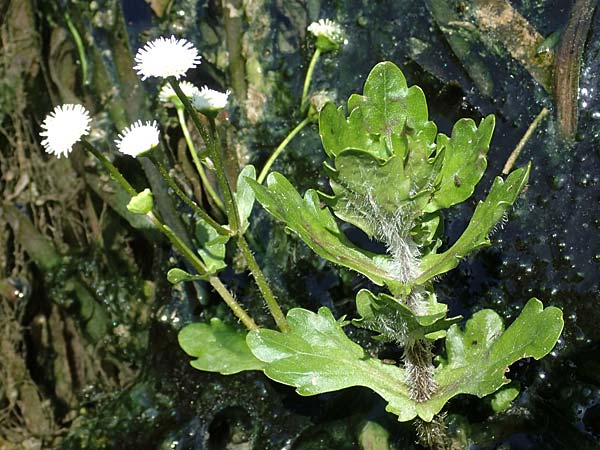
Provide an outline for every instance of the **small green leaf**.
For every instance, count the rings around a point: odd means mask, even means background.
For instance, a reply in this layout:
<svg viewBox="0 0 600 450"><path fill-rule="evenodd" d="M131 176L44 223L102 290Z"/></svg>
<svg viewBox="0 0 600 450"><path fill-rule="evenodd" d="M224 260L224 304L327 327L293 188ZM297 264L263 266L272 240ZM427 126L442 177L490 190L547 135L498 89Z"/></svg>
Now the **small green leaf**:
<svg viewBox="0 0 600 450"><path fill-rule="evenodd" d="M201 280L205 278L199 275L193 275L181 269L177 268L171 268L167 273L167 280L172 284L177 284L181 282L190 281Z"/></svg>
<svg viewBox="0 0 600 450"><path fill-rule="evenodd" d="M514 171L504 181L501 177L496 178L486 199L478 204L467 228L451 248L441 254L433 253L427 255L422 258L420 266L420 274L415 281L416 285L423 284L429 280L456 267L460 259L475 250L490 244L488 236L492 229L501 219L508 208L513 205L528 179L530 169L530 165L525 168L521 168Z"/></svg>
<svg viewBox="0 0 600 450"><path fill-rule="evenodd" d="M519 386L517 382L513 382L499 390L490 396L490 404L494 412L504 412L511 406L512 402L516 399L520 392Z"/></svg>
<svg viewBox="0 0 600 450"><path fill-rule="evenodd" d="M351 243L339 228L333 216L328 208L321 208L319 196L315 190L307 190L304 200L287 179L282 175L276 172L272 172L267 179L268 188L248 179L255 192L256 198L273 216L282 221L293 231L314 251L319 255L330 261L357 271L368 277L376 284L386 284L391 287L401 284L393 269L390 258L386 255L378 255L361 249Z"/></svg>
<svg viewBox="0 0 600 450"><path fill-rule="evenodd" d="M487 166L486 156L488 151L495 124L495 117L491 115L483 119L478 128L472 119L461 119L454 125L451 138L442 135L438 135L438 149L445 148L442 166L439 176L438 186L426 209L429 213L464 201L472 195L475 187L479 182Z"/></svg>
<svg viewBox="0 0 600 450"><path fill-rule="evenodd" d="M380 333L376 338L385 342L394 342L400 345L404 345L417 339L430 338L437 339L444 337L445 333L439 333L460 320L461 316L446 319L447 305L435 301L435 297L432 293L427 310L420 315L416 315L406 304L382 292L376 296L364 288L357 295L356 300L357 310L361 318L353 320L353 324Z"/></svg>
<svg viewBox="0 0 600 450"><path fill-rule="evenodd" d="M256 169L251 165L246 165L238 175L237 186L237 190L233 195L237 205L240 222L240 232L244 233L247 229L249 225L248 218L249 218L254 204L255 198L254 192L246 179L256 180Z"/></svg>
<svg viewBox="0 0 600 450"><path fill-rule="evenodd" d="M228 375L248 370L263 370L264 364L253 356L246 343L246 333L239 331L228 325L223 323L217 318L211 318L210 324L202 323L189 324L179 332L178 339L181 347L188 355L198 358L190 362L195 369L212 372L218 372L224 375Z"/></svg>
<svg viewBox="0 0 600 450"><path fill-rule="evenodd" d="M209 272L213 274L227 267L225 260L226 249L225 245L229 241L230 236L221 235L210 225L199 217L196 223L196 238L200 246L198 252L202 260L206 266Z"/></svg>

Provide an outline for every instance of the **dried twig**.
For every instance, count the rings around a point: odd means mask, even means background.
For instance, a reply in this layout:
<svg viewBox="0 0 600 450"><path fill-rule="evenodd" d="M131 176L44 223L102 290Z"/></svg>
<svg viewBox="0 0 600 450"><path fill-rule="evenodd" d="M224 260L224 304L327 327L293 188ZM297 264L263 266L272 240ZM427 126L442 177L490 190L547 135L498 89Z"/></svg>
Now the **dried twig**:
<svg viewBox="0 0 600 450"><path fill-rule="evenodd" d="M502 174L506 175L509 174L518 157L526 144L541 121L545 118L549 111L545 106L536 117L530 125L517 145L510 155L503 168Z"/></svg>

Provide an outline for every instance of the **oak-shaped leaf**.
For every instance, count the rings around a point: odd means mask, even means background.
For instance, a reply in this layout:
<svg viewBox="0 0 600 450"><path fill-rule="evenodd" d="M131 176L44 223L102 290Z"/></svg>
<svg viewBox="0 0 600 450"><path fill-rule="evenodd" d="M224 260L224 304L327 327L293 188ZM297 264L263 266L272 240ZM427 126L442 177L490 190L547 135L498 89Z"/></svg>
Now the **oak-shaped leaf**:
<svg viewBox="0 0 600 450"><path fill-rule="evenodd" d="M271 379L295 387L298 394L306 396L335 391L354 386L368 386L388 401L387 410L399 416L400 421L410 420L416 416L416 403L410 399L408 389L405 383L405 371L395 365L386 365L379 360L366 354L363 348L348 338L328 308L322 306L316 314L306 309L297 308L291 309L286 316L291 330L285 333L267 329L261 329L249 332L247 339L249 348L256 357L265 363L264 372Z"/></svg>
<svg viewBox="0 0 600 450"><path fill-rule="evenodd" d="M531 299L511 326L505 330L502 320L498 314L490 310L479 311L465 324L464 332L456 323L448 329L446 339L446 358L440 358L434 372L434 378L439 387L429 401L417 402L411 399L404 369L393 365L388 365L366 354L362 347L350 340L328 308L320 308L318 314L299 308L290 309L287 318L291 330L286 333L265 329L251 331L247 337L248 346L253 354L265 364L263 371L271 379L295 387L300 395L311 395L334 391L354 386L366 386L381 395L388 403L386 410L397 415L399 421L406 421L418 416L430 422L450 398L460 394L469 394L483 397L492 393L510 381L504 376L510 365L521 359L531 357L539 359L551 351L561 333L563 325L562 312L556 307L544 308L539 300Z"/></svg>
<svg viewBox="0 0 600 450"><path fill-rule="evenodd" d="M428 120L427 104L422 90L416 86L408 87L404 75L396 65L390 62L381 62L374 67L367 78L362 95L353 94L348 101L348 119L342 108L336 108L331 102L323 108L319 117L319 128L323 146L328 155L334 159L343 151L350 148L365 151L376 157L383 159L395 155L403 158L406 153L406 135L425 131L432 141L436 133L436 126Z"/></svg>
<svg viewBox="0 0 600 450"><path fill-rule="evenodd" d="M449 328L446 338L446 356L438 359L439 364L435 371L435 379L440 387L432 399L422 404L431 415L437 413L449 399L459 394L471 394L481 398L494 392L511 381L504 376L510 365L521 359L530 357L539 360L550 352L556 343L562 331L564 323L561 310L555 307L544 308L542 302L534 297L527 302L520 314L506 331L501 318L495 311L485 309L475 313L462 330L456 324ZM427 420L423 410L418 413L423 418Z"/></svg>

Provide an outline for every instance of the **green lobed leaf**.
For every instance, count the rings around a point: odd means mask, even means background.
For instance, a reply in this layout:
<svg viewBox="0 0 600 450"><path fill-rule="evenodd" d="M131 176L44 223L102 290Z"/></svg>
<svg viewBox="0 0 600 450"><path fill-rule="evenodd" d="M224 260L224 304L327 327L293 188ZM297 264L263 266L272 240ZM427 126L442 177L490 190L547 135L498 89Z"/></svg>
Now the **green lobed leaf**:
<svg viewBox="0 0 600 450"><path fill-rule="evenodd" d="M321 208L319 196L315 190L308 190L303 198L283 175L273 171L267 178L268 188L248 179L248 181L256 194L256 198L273 216L282 221L304 241L315 253L332 262L355 270L371 279L375 284L399 285L400 282L393 270L390 258L386 255L378 255L361 249L351 243L339 228L333 216L328 208Z"/></svg>
<svg viewBox="0 0 600 450"><path fill-rule="evenodd" d="M440 134L438 138L438 148L444 148L443 162L439 176L435 193L427 205L426 211L431 212L451 206L464 201L472 195L475 187L480 181L487 166L486 156L488 151L495 124L495 117L491 115L483 119L478 128L472 119L461 119L455 124L450 138Z"/></svg>
<svg viewBox="0 0 600 450"><path fill-rule="evenodd" d="M264 373L271 379L295 387L300 395L311 395L338 390L353 386L365 386L374 390L389 402L386 410L397 414L402 421L410 420L416 416L416 407L414 401L410 400L408 390L404 382L404 370L394 365L387 365L374 358L370 358L359 345L349 339L328 308L322 307L317 314L301 308L290 309L287 316L290 331L286 333L265 329L256 330L249 333L247 339L249 348L256 357L265 363Z"/></svg>
<svg viewBox="0 0 600 450"><path fill-rule="evenodd" d="M521 314L505 332L500 315L490 310L479 311L466 323L464 331L455 324L448 329L446 340L446 359L441 358L433 375L439 387L431 399L418 403L410 399L404 369L393 365L387 365L367 355L362 348L347 337L329 309L320 307L318 314L299 308L290 309L287 318L291 329L287 334L262 328L248 333L247 340L248 346L256 358L265 363L263 370L270 379L295 387L300 395L312 395L339 390L353 386L366 386L381 395L388 403L386 410L397 415L399 421L406 421L418 416L430 422L450 398L460 394L468 394L485 397L509 382L504 376L509 366L520 359L530 357L540 359L551 351L561 333L563 326L562 312L554 307L544 308L540 300L532 299L526 305Z"/></svg>
<svg viewBox="0 0 600 450"><path fill-rule="evenodd" d="M419 339L427 338L433 340L444 337L445 333L440 333L459 321L463 317L446 318L447 306L436 301L433 294L426 311L418 315L408 306L400 301L384 293L380 293L376 296L368 290L364 289L357 294L356 303L358 313L361 317L352 321L354 325L380 333L376 338L385 342L394 342L400 345Z"/></svg>
<svg viewBox="0 0 600 450"><path fill-rule="evenodd" d="M255 198L254 192L246 179L256 180L256 171L253 165L247 165L239 173L237 181L237 191L233 195L237 205L240 222L240 232L244 233L247 229L249 225L248 218L249 218L254 204Z"/></svg>
<svg viewBox="0 0 600 450"><path fill-rule="evenodd" d="M211 318L210 324L202 323L194 323L186 326L178 333L178 340L181 347L187 354L197 358L190 363L195 369L212 372L218 372L224 375L228 375L248 370L263 370L264 364L253 356L246 343L246 333L239 331L224 323L219 318Z"/></svg>
<svg viewBox="0 0 600 450"><path fill-rule="evenodd" d="M460 259L464 257L469 253L479 248L490 245L488 236L492 229L502 218L507 209L513 205L522 189L527 182L530 170L530 164L525 168L521 168L514 171L504 181L501 177L496 178L485 201L479 203L466 229L457 241L446 251L440 254L430 253L422 258L420 266L420 274L415 281L416 285L423 284L429 280L456 267Z"/></svg>
<svg viewBox="0 0 600 450"><path fill-rule="evenodd" d="M401 136L406 132L413 132L423 127L427 120L427 107L424 95L420 88L413 86L408 88L404 75L396 65L390 62L383 62L376 65L369 74L364 87L364 95L352 95L348 102L349 117L346 119L343 109L330 104L325 106L319 115L319 128L324 149L330 157L334 158L344 150L351 148L365 151L376 157L384 159L393 155L404 156L406 152L406 141Z"/></svg>
<svg viewBox="0 0 600 450"><path fill-rule="evenodd" d="M455 324L448 330L446 340L446 358L440 358L439 365L435 371L435 378L440 388L433 398L420 405L419 415L427 421L438 412L449 399L459 394L471 394L481 398L494 392L502 386L510 382L505 376L509 366L520 359L531 357L539 360L552 350L562 331L564 323L561 310L555 307L544 308L542 303L537 298L531 298L519 316L505 332L500 315L491 310L483 310L478 312L466 323L464 331Z"/></svg>

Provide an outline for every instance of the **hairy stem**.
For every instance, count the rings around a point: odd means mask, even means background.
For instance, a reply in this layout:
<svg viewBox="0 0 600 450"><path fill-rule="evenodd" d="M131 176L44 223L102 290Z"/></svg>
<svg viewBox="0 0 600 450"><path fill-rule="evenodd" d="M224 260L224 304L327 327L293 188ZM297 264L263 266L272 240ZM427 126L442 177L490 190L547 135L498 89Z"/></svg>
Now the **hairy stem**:
<svg viewBox="0 0 600 450"><path fill-rule="evenodd" d="M193 162L202 181L204 189L218 208L224 212L224 206L222 201L207 178L204 168L199 158L188 128L186 122L183 108L179 106L176 107L179 123L181 128L189 151L192 157Z"/></svg>
<svg viewBox="0 0 600 450"><path fill-rule="evenodd" d="M256 330L259 328L252 318L247 313L235 299L217 276L211 276L208 280L211 285L220 295L233 312L246 327L249 331Z"/></svg>
<svg viewBox="0 0 600 450"><path fill-rule="evenodd" d="M132 197L137 195L137 192L131 185L123 176L119 171L108 159L86 140L82 139L81 141L86 150L93 154L102 164L116 182L117 181Z"/></svg>
<svg viewBox="0 0 600 450"><path fill-rule="evenodd" d="M214 117L207 117L210 124L211 139L213 143L213 147L211 149L211 158L215 166L217 180L221 191L224 195L227 215L229 222L229 226L233 234L238 234L240 227L240 221L239 214L236 202L233 196L232 190L226 175L223 160L221 144L217 131Z"/></svg>
<svg viewBox="0 0 600 450"><path fill-rule="evenodd" d="M173 77L169 77L168 81L171 86L184 106L186 110L192 119L194 124L201 136L206 146L209 150L215 145L206 129L201 122L196 112L190 102L189 98L185 95L181 89L177 80Z"/></svg>
<svg viewBox="0 0 600 450"><path fill-rule="evenodd" d="M416 427L419 444L420 444L426 448L433 450L449 450L451 448L451 441L447 435L446 430L446 426L444 422L444 414L434 417L431 422L427 422L420 419L416 419Z"/></svg>
<svg viewBox="0 0 600 450"><path fill-rule="evenodd" d="M430 343L423 339L418 339L405 345L404 352L404 358L407 381L412 399L418 402L423 402L430 399L435 392L438 386L433 378L434 368L432 361L433 356Z"/></svg>
<svg viewBox="0 0 600 450"><path fill-rule="evenodd" d="M229 231L218 223L205 211L197 204L185 194L172 178L163 164L156 157L151 155L149 158L158 169L160 173L180 199L205 221L217 231L220 235L230 235Z"/></svg>
<svg viewBox="0 0 600 450"><path fill-rule="evenodd" d="M243 236L239 236L236 241L238 246L242 253L265 301L279 329L284 332L288 332L289 328L287 321L268 283L244 237Z"/></svg>
<svg viewBox="0 0 600 450"><path fill-rule="evenodd" d="M208 133L206 129L200 121L197 113L191 104L188 98L182 91L177 80L173 77L169 77L168 81L181 101L205 143L212 161L215 165L217 181L222 194L225 199L226 213L229 220L229 226L233 234L237 233L239 226L239 220L237 208L224 170L220 143L216 134L216 129L213 117L209 119L213 133L212 136Z"/></svg>
<svg viewBox="0 0 600 450"><path fill-rule="evenodd" d="M184 256L201 276L208 276L208 281L219 294L237 318L245 325L248 330L254 330L259 328L254 321L237 301L216 275L209 274L207 268L191 249L185 245L173 231L169 227L165 225L150 211L147 215L161 232L166 235L175 248Z"/></svg>
<svg viewBox="0 0 600 450"><path fill-rule="evenodd" d="M305 126L311 122L311 118L307 117L301 121L284 139L269 158L258 176L257 181L261 185L268 174L273 164L277 158L283 151L289 143Z"/></svg>

